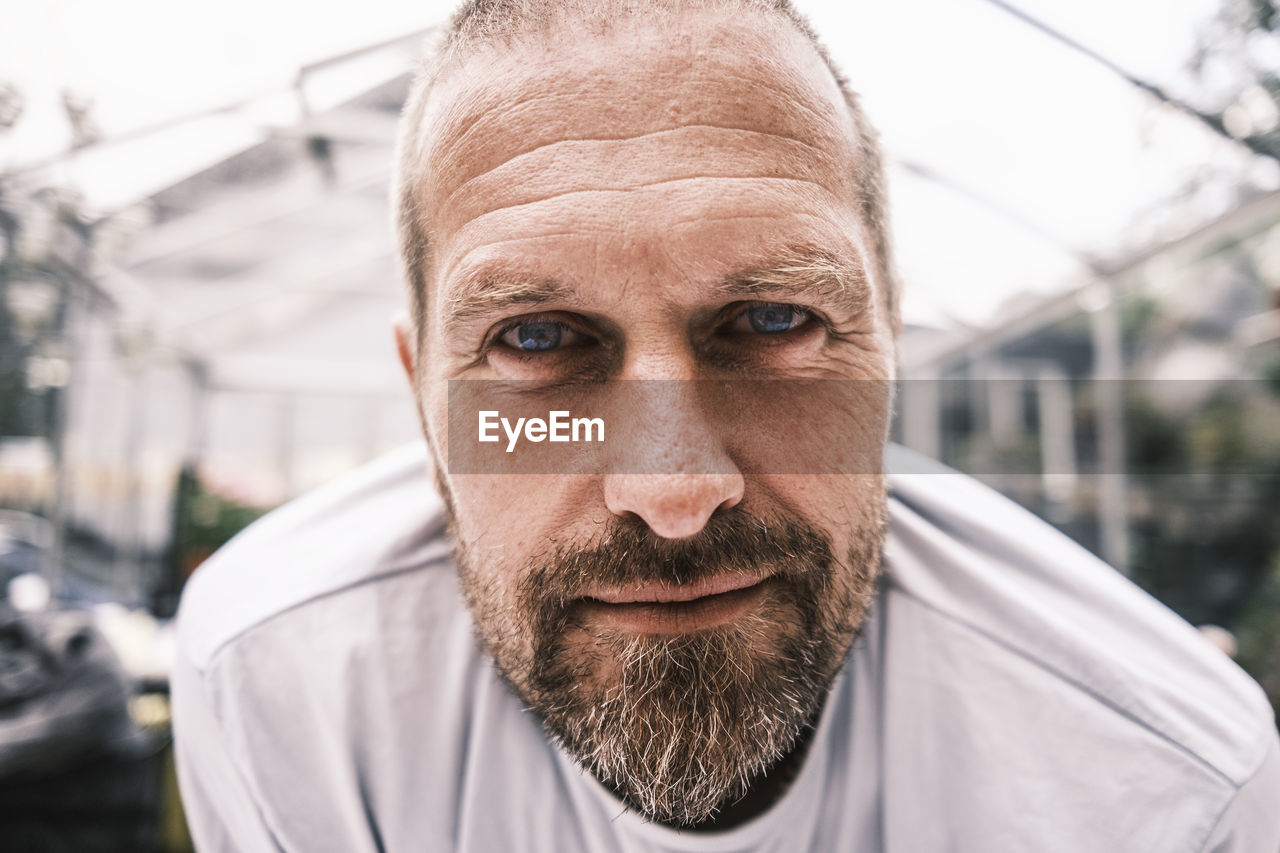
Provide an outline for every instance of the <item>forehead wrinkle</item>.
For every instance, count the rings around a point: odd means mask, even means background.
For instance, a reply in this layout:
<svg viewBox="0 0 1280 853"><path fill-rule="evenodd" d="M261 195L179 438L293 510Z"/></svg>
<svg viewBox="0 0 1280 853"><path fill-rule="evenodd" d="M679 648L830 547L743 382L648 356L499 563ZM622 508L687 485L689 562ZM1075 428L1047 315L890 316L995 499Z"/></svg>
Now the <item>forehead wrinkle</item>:
<svg viewBox="0 0 1280 853"><path fill-rule="evenodd" d="M671 229L703 221L787 217L799 214L830 226L832 222L819 216L813 207L834 198L845 209L848 202L829 189L813 182L794 180L722 179L721 184L731 185L732 191L707 193L701 178L671 182L660 188L648 187L630 191L581 190L541 201L499 207L476 215L452 228L451 244L472 252L492 243L494 234L506 234L509 227L519 228L505 240L527 240L562 234L566 229L581 236L607 231L624 231L638 240L659 242L669 237ZM661 223L636 221L636 205L650 205L645 194L653 194L669 211L670 218ZM605 202L626 199L627 204ZM600 203L589 203L594 196Z"/></svg>
<svg viewBox="0 0 1280 853"><path fill-rule="evenodd" d="M672 228L676 228L680 226L704 224L716 222L727 222L751 220L778 220L783 217L778 213L765 213L757 214L736 212L731 214L719 215L710 214L704 215L697 214L673 219ZM829 221L817 214L800 211L785 211L785 218L792 218L813 220L817 225L830 225Z"/></svg>
<svg viewBox="0 0 1280 853"><path fill-rule="evenodd" d="M705 73L693 74L642 68L617 71L619 59L601 69L596 62L586 69L564 64L572 57L539 53L537 62L515 62L529 51L518 48L496 53L487 52L469 57L468 65L487 59L482 69L455 68L450 84L437 88L432 98L436 103L426 158L433 162L435 178L446 186L470 179L452 180L448 173L461 171L467 165L487 171L514 157L493 146L493 139L523 127L518 154L552 142L578 138L622 139L655 131L672 130L699 124L740 130L745 108L762 131L781 131L795 139L811 138L810 146L853 162L856 157L851 118L838 90L822 91L795 64L795 53L770 62L771 73L763 80L740 72L731 63L717 62ZM667 92L670 103L664 108L638 111L631 107L631 95L637 94L643 77L643 92ZM577 119L585 105L596 117L585 129ZM744 107L743 91L752 91L752 107ZM628 133L613 134L614 128L630 128Z"/></svg>
<svg viewBox="0 0 1280 853"><path fill-rule="evenodd" d="M652 118L644 118L645 130L606 133L602 127L583 134L581 127L558 128L541 122L526 134L532 141L500 156L478 156L488 147L481 141L495 133L509 133L514 123L509 116L499 115L492 120L493 128L480 117L474 117L460 134L442 134L435 139L434 152L427 157L436 164L437 183L455 184L446 197L446 203L461 189L473 181L539 150L569 143L622 143L699 128L748 134L783 140L796 144L823 161L845 161L851 166L856 158L849 139L843 139L837 128L792 127L753 128L729 121L718 122L702 117L690 121L672 120L655 124ZM474 169L460 180L448 174L462 172L467 163ZM501 107L495 106L483 112L501 114ZM788 98L788 106L796 102Z"/></svg>
<svg viewBox="0 0 1280 853"><path fill-rule="evenodd" d="M516 151L506 160L483 168L463 181L450 192L443 202L444 206L452 205L459 194L464 193L471 186L505 167L513 166L540 153L556 157L555 149L593 143L612 145L618 143L641 142L679 134L688 131L723 131L755 137L762 137L801 147L816 160L828 160L831 154L812 143L793 135L772 131L760 130L725 124L691 123L664 127L637 134L574 136L536 143L529 148Z"/></svg>
<svg viewBox="0 0 1280 853"><path fill-rule="evenodd" d="M768 185L805 185L839 200L829 189L818 182L802 178L780 177L772 175L742 175L738 176L701 176L660 180L616 187L593 187L589 189L572 189L522 201L512 204L501 204L479 212L466 221L464 225L471 225L492 214L516 211L555 201L560 201L577 196L597 196L624 195L651 191L661 187L676 187L689 184L704 184L709 181L743 181L762 182Z"/></svg>

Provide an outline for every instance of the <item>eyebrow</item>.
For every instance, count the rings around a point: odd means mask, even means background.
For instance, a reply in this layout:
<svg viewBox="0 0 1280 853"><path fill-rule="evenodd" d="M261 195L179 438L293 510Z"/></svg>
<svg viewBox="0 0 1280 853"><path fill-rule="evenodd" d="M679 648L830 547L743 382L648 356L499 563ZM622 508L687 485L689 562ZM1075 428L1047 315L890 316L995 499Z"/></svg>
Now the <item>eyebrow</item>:
<svg viewBox="0 0 1280 853"><path fill-rule="evenodd" d="M516 306L533 306L559 300L568 300L575 291L557 280L546 278L528 278L516 273L486 271L462 276L456 283L447 302L448 320L450 324L463 322Z"/></svg>
<svg viewBox="0 0 1280 853"><path fill-rule="evenodd" d="M715 288L720 295L728 297L772 297L839 305L860 311L870 306L871 298L870 287L861 265L826 250L810 248L789 248L783 252L726 278ZM558 301L572 301L577 291L562 282L549 278L526 277L516 272L479 271L464 275L455 282L447 302L447 320L450 325L521 306L533 306Z"/></svg>
<svg viewBox="0 0 1280 853"><path fill-rule="evenodd" d="M824 249L806 248L789 248L783 254L729 277L718 289L722 295L740 297L783 297L825 304L837 304L860 312L871 305L871 289L862 265Z"/></svg>

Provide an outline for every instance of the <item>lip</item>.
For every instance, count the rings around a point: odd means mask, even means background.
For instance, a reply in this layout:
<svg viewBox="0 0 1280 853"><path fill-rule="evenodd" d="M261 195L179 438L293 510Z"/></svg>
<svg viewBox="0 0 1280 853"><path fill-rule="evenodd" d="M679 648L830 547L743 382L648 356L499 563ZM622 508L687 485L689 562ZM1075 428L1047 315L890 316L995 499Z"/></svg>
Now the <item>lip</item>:
<svg viewBox="0 0 1280 853"><path fill-rule="evenodd" d="M585 597L606 604L662 604L690 602L700 598L722 594L756 585L763 580L756 574L720 574L691 584L676 586L653 582L617 589L598 589L588 592Z"/></svg>
<svg viewBox="0 0 1280 853"><path fill-rule="evenodd" d="M578 614L586 624L644 634L679 634L708 629L737 620L756 607L776 581L772 576L763 579L753 575L732 574L715 576L694 584L682 586L669 586L655 583L610 590L596 590L577 603Z"/></svg>

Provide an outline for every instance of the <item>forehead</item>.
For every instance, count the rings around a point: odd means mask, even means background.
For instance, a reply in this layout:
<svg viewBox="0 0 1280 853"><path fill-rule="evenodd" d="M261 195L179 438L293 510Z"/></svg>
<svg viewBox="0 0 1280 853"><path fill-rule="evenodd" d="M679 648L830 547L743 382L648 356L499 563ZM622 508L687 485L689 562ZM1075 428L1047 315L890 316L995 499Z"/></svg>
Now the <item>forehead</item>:
<svg viewBox="0 0 1280 853"><path fill-rule="evenodd" d="M426 215L436 280L472 255L492 253L500 243L560 236L598 241L601 231L628 231L632 243L645 241L639 229L647 222L656 234L688 221L710 222L730 209L747 216L777 217L799 209L852 212L856 163L852 117L831 74L813 46L785 20L759 15L700 11L656 22L623 18L602 30L569 24L467 55L438 79L425 107L417 161L424 166L414 190ZM791 242L807 242L810 235L790 235Z"/></svg>

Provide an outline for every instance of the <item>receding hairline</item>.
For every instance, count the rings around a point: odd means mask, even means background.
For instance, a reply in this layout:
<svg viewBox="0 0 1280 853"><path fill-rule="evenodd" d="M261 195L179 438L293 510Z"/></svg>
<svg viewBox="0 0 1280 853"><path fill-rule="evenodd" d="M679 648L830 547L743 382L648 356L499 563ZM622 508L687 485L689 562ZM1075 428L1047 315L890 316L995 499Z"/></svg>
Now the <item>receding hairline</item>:
<svg viewBox="0 0 1280 853"><path fill-rule="evenodd" d="M430 93L445 73L484 49L513 48L530 38L545 38L567 25L583 25L604 33L622 16L641 17L656 24L699 11L743 10L790 25L815 50L834 79L853 121L855 203L872 242L873 268L882 291L882 299L891 323L897 319L897 280L891 256L882 164L878 141L850 86L806 20L785 0L530 0L469 0L462 5L439 36L412 88L401 119L396 174L393 186L396 220L402 268L409 294L419 348L422 344L421 330L428 306L429 233L428 213L417 191L426 164L423 149L429 128L423 122Z"/></svg>

